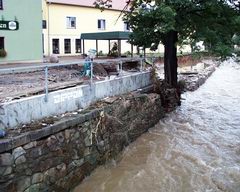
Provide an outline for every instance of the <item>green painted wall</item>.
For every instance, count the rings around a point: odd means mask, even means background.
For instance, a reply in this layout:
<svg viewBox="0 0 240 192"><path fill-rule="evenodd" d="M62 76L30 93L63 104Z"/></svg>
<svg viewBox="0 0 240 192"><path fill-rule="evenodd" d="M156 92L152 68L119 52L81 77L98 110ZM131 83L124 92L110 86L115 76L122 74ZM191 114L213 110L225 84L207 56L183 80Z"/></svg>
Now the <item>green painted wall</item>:
<svg viewBox="0 0 240 192"><path fill-rule="evenodd" d="M42 5L41 0L3 0L3 10L0 10L0 20L5 19L3 20L9 21L17 19L19 23L19 30L15 31L10 31L0 30L0 36L5 38L5 49L7 52L7 57L3 58L0 58L0 63L26 61L42 61L43 56L42 45Z"/></svg>

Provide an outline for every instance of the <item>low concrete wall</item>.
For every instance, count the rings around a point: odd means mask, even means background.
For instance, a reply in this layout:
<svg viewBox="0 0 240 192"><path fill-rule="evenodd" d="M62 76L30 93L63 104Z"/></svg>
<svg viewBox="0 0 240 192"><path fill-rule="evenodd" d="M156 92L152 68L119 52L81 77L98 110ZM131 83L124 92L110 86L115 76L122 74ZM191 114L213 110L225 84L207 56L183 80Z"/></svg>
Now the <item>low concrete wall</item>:
<svg viewBox="0 0 240 192"><path fill-rule="evenodd" d="M49 93L48 102L44 102L45 95L40 95L22 99L6 103L0 104L0 128L6 128L4 129L12 128L18 125L23 123L23 124L31 122L32 120L36 120L44 118L44 117L56 115L86 107L93 102L99 99L106 97L127 93L149 85L151 84L150 76L150 72L143 72L117 78L113 80L109 80L97 82L92 85L85 85L67 89L57 91Z"/></svg>

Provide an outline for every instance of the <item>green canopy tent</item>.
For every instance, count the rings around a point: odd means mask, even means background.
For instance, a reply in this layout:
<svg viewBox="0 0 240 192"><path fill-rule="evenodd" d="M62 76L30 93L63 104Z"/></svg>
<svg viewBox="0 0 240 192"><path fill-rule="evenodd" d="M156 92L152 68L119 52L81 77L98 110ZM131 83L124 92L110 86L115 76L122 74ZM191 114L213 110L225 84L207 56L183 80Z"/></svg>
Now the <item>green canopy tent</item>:
<svg viewBox="0 0 240 192"><path fill-rule="evenodd" d="M98 40L108 40L109 50L110 52L110 41L113 40L117 40L118 42L118 53L120 57L121 55L121 40L128 40L131 33L132 32L118 31L113 31L109 32L105 32L87 33L82 33L80 37L83 43L83 54L85 54L85 40L96 40L96 50L98 54ZM133 46L131 43L131 54L133 57Z"/></svg>

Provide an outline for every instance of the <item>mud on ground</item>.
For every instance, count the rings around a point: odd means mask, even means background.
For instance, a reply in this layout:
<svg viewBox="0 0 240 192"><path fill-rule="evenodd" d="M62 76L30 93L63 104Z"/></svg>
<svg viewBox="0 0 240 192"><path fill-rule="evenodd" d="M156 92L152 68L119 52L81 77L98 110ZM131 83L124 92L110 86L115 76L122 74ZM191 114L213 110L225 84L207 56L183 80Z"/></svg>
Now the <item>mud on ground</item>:
<svg viewBox="0 0 240 192"><path fill-rule="evenodd" d="M8 74L1 74L0 77L0 102L4 102L9 101L23 97L39 94L44 92L45 80L45 74L43 70L39 70L39 71ZM80 71L79 71L75 69L55 68L50 68L52 69L49 69L48 77L49 87L50 90L59 89L75 84L83 84L83 80L81 77Z"/></svg>
<svg viewBox="0 0 240 192"><path fill-rule="evenodd" d="M39 94L44 93L45 81L45 74L44 70L39 70L35 71L18 73L4 74L0 74L0 103L6 102L30 96ZM48 86L49 92L71 87L78 86L76 85L86 84L90 83L90 78L83 75L83 66L79 65L73 65L69 66L49 68L48 73ZM94 81L106 80L104 79L113 75L117 76L118 74L117 68L115 63L109 63L105 65L103 64L94 64L93 72L94 76ZM124 65L124 70L130 72L133 68L137 68L135 63L132 67L126 68ZM134 72L138 70L138 69L131 71Z"/></svg>

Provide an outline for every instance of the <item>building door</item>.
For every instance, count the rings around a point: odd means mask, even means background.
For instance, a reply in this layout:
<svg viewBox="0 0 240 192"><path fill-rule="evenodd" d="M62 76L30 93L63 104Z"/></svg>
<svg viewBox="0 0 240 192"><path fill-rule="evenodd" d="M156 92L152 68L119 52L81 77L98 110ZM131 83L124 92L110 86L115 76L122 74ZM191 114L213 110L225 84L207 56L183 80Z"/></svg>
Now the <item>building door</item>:
<svg viewBox="0 0 240 192"><path fill-rule="evenodd" d="M42 34L42 43L43 55L45 53L44 46L44 34Z"/></svg>
<svg viewBox="0 0 240 192"><path fill-rule="evenodd" d="M0 49L4 49L4 37L0 37Z"/></svg>
<svg viewBox="0 0 240 192"><path fill-rule="evenodd" d="M52 39L53 55L54 54L59 54L59 39Z"/></svg>

